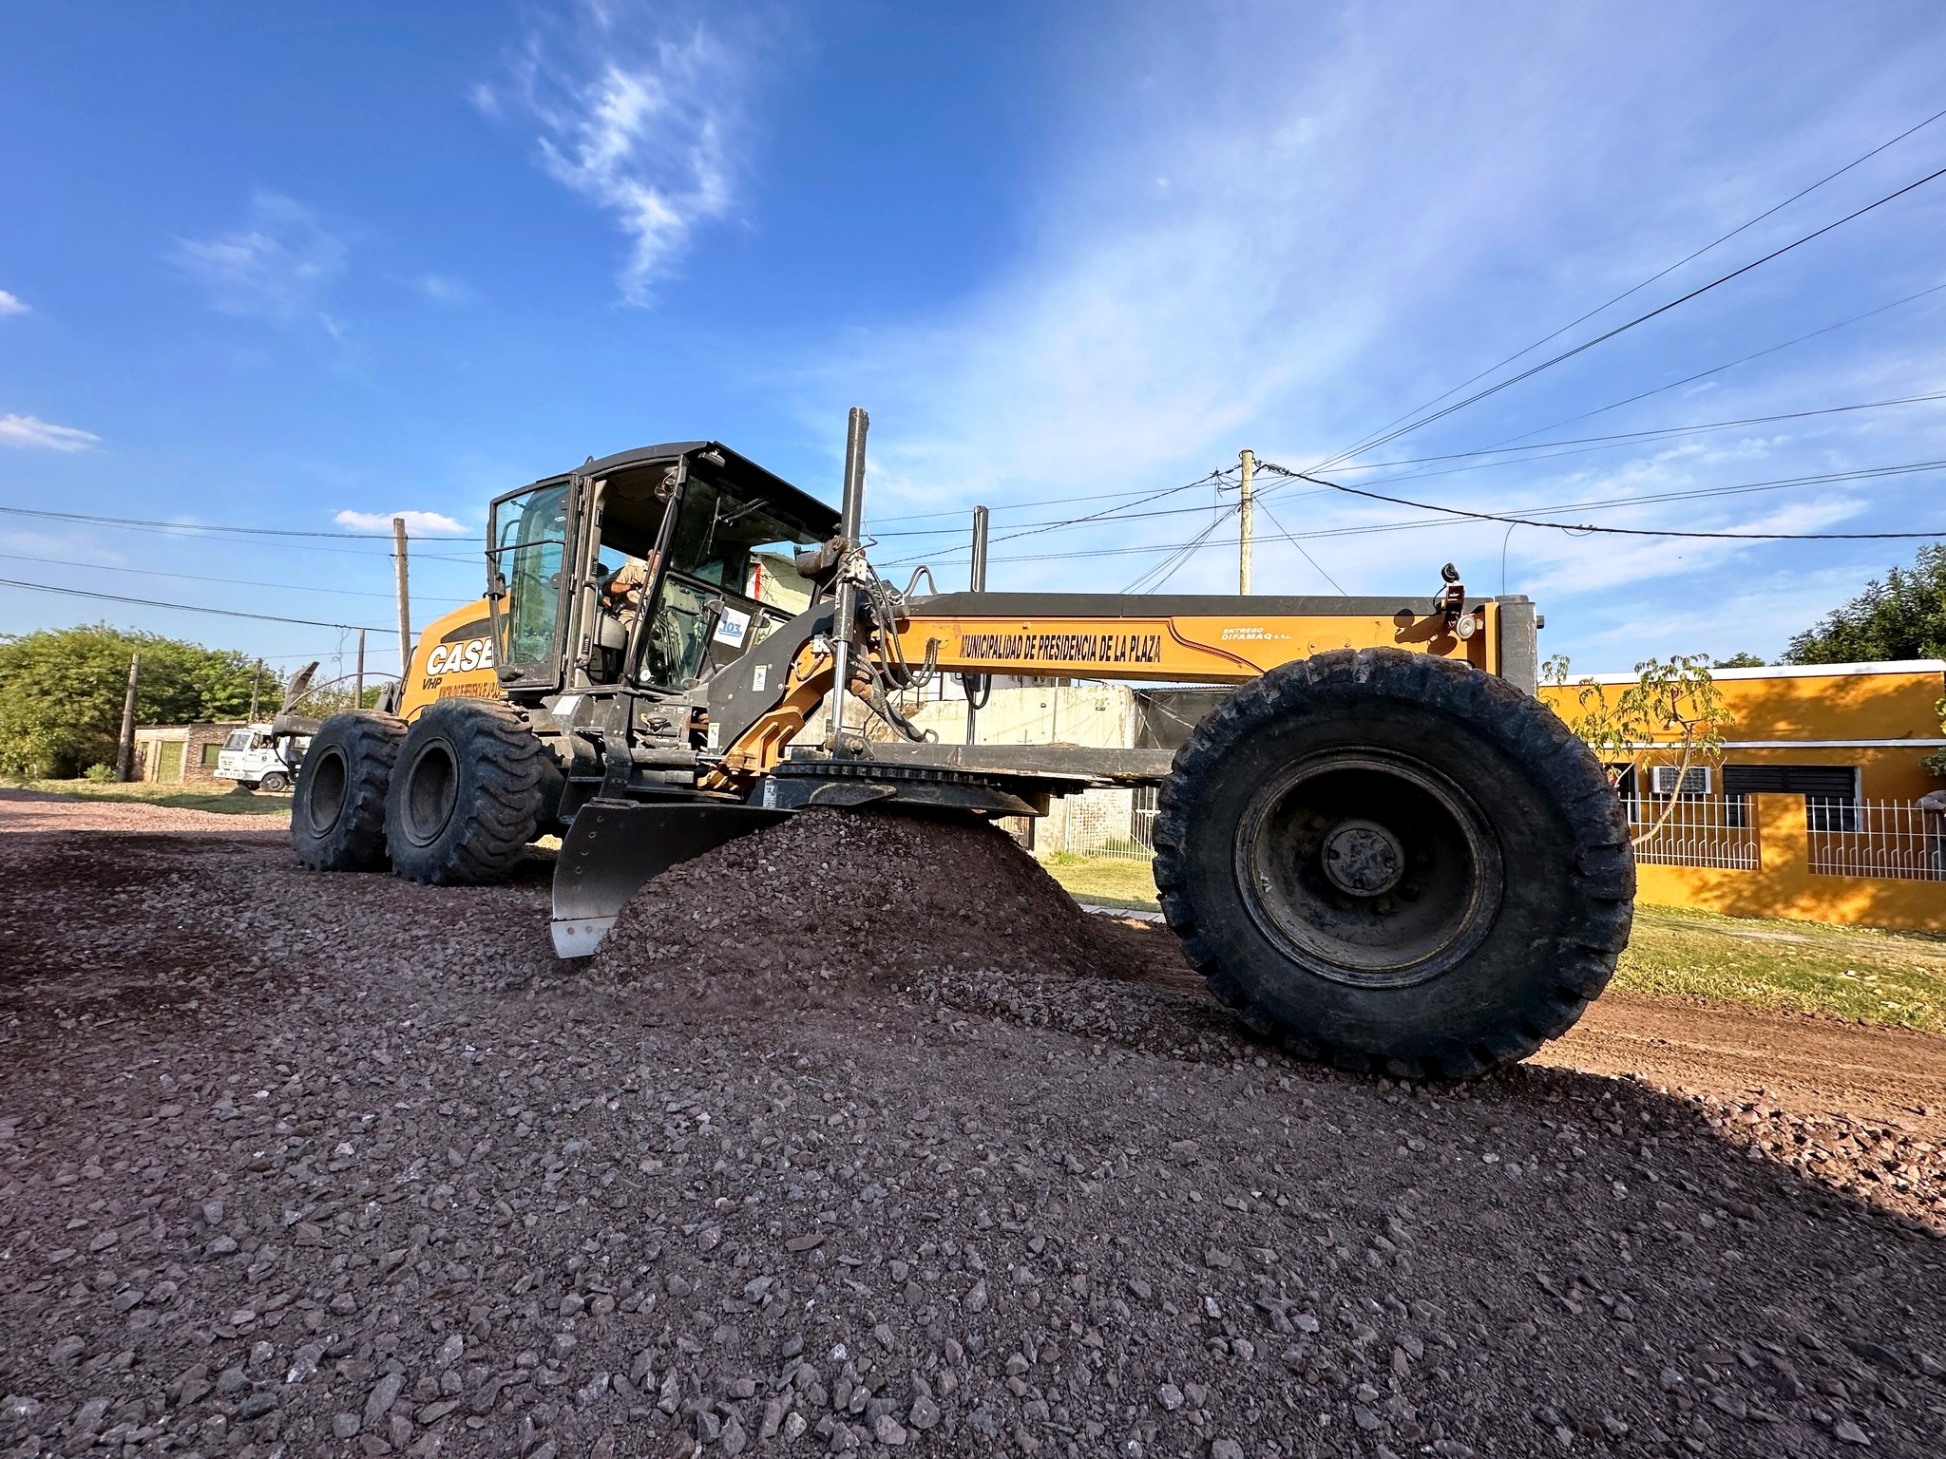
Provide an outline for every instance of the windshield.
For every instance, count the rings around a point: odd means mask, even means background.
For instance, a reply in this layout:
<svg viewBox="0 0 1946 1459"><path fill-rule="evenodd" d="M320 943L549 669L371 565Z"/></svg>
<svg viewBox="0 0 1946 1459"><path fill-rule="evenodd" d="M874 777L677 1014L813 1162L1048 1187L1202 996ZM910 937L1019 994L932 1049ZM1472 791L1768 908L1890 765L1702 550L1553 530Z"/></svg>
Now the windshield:
<svg viewBox="0 0 1946 1459"><path fill-rule="evenodd" d="M692 478L685 488L669 550L669 563L650 615L641 675L652 682L684 688L760 643L776 626L808 608L812 587L794 569L795 552L817 544L817 535L774 514L763 500L741 500L705 480Z"/></svg>
<svg viewBox="0 0 1946 1459"><path fill-rule="evenodd" d="M250 736L248 732L240 730L231 733L226 740L223 747L227 751L241 751L250 748Z"/></svg>
<svg viewBox="0 0 1946 1459"><path fill-rule="evenodd" d="M539 664L553 659L564 560L568 486L541 487L505 502L496 510L495 564L506 586L505 606L499 616L500 642L496 646L498 662L513 664Z"/></svg>
<svg viewBox="0 0 1946 1459"><path fill-rule="evenodd" d="M704 480L692 479L685 490L670 554L670 568L742 596L756 598L762 574L759 554L775 562L789 562L797 550L816 545L816 535L773 514L762 500L741 501Z"/></svg>

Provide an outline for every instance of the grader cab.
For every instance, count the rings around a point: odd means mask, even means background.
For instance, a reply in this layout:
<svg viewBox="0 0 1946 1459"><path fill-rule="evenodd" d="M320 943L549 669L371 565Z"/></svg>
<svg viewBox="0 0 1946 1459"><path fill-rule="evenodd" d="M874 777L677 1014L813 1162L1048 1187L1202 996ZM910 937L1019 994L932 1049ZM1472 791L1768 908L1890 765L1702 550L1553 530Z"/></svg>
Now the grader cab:
<svg viewBox="0 0 1946 1459"><path fill-rule="evenodd" d="M1471 598L1453 571L1430 597L1138 596L917 591L925 571L899 590L873 571L863 544L866 419L853 411L839 512L716 442L684 442L615 455L496 499L488 525L486 600L428 628L395 715L355 711L324 722L306 757L291 825L299 859L317 870L379 870L444 886L500 879L539 836L561 834L554 886L553 941L563 957L592 953L626 902L662 869L808 808L998 817L1042 815L1053 798L1100 786L1159 786L1154 836L1158 899L1188 958L1246 1021L1302 1056L1414 1077L1464 1077L1525 1056L1568 1029L1605 985L1628 935L1634 875L1623 812L1593 756L1536 697L1535 607L1524 598ZM902 699L941 673L1237 686L1174 752L936 743L901 711Z"/></svg>

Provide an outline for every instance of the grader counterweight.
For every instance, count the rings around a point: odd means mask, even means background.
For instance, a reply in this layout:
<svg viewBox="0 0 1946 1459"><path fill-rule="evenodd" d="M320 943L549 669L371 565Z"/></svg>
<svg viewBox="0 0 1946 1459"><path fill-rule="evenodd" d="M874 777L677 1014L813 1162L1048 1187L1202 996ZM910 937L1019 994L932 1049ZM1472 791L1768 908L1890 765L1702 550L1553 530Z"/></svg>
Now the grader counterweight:
<svg viewBox="0 0 1946 1459"><path fill-rule="evenodd" d="M319 870L379 869L435 884L468 884L502 877L537 837L559 831L552 930L562 956L592 953L626 902L662 869L810 807L994 817L1044 814L1052 798L1103 785L1159 786L1155 870L1160 905L1190 959L1246 1021L1303 1056L1413 1076L1467 1076L1528 1054L1569 1027L1605 985L1628 935L1634 874L1623 815L1599 763L1535 697L1535 608L1524 598L1470 598L1451 569L1432 598L951 593L899 591L871 570L862 529L866 419L853 411L840 513L715 442L676 443L612 456L498 498L488 523L486 599L426 629L393 712L339 714L321 726L304 765L291 830L300 860ZM900 702L938 674L1236 685L1176 752L937 743L914 727Z"/></svg>

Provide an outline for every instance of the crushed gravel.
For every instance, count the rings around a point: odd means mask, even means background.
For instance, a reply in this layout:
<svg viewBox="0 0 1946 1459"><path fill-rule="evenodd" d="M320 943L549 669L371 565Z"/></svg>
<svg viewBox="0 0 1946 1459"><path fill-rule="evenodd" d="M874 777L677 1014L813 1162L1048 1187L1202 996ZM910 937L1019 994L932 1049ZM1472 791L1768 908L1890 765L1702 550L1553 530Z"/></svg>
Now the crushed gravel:
<svg viewBox="0 0 1946 1459"><path fill-rule="evenodd" d="M1303 1454L1934 1454L1946 1413L1946 1247L1936 1120L1851 1122L1770 1100L1700 1102L1627 1080L1532 1066L1459 1089L1412 1089L1305 1068L1260 1047L1158 954L1093 971L1023 958L850 985L827 1005L792 988L712 1003L681 976L566 968L547 950L545 862L511 887L460 891L299 873L274 833L96 834L78 825L15 831L0 812L0 1453L627 1455L786 1453L1277 1456Z"/></svg>
<svg viewBox="0 0 1946 1459"><path fill-rule="evenodd" d="M596 979L685 997L710 1007L770 1005L797 1009L920 985L946 973L976 970L1045 975L1066 982L1105 975L1191 974L1172 944L1084 912L1049 875L999 828L970 820L827 810L806 812L671 868L626 907L589 969Z"/></svg>

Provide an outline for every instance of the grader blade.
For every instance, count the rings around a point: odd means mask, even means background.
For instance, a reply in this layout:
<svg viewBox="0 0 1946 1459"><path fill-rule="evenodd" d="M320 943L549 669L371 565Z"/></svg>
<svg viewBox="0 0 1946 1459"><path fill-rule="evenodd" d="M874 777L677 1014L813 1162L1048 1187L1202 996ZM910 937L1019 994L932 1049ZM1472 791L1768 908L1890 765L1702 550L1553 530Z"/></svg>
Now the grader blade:
<svg viewBox="0 0 1946 1459"><path fill-rule="evenodd" d="M633 894L660 872L739 837L789 818L790 811L736 804L694 803L646 804L595 799L579 809L563 839L553 883L551 932L558 957L584 957L596 950Z"/></svg>

